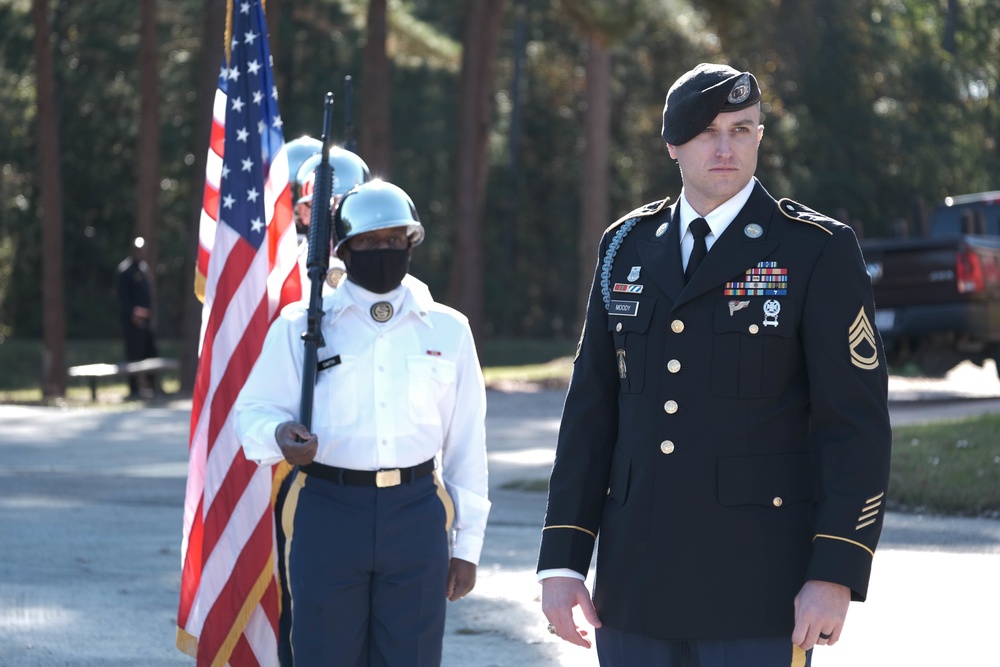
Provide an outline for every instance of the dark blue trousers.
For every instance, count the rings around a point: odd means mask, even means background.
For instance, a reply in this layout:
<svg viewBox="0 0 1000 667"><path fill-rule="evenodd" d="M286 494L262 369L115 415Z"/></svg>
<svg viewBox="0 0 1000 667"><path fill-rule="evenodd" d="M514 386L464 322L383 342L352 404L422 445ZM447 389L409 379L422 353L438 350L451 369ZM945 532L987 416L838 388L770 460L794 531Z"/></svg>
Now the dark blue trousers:
<svg viewBox="0 0 1000 667"><path fill-rule="evenodd" d="M812 650L806 652L792 644L789 637L766 639L665 641L623 632L606 627L596 629L596 643L601 667L633 667L639 665L646 667L810 667Z"/></svg>
<svg viewBox="0 0 1000 667"><path fill-rule="evenodd" d="M344 486L299 472L286 498L283 519L286 534L287 570L292 602L291 643L295 667L437 667L441 662L446 600L445 596L449 555L445 514L433 475L390 488Z"/></svg>

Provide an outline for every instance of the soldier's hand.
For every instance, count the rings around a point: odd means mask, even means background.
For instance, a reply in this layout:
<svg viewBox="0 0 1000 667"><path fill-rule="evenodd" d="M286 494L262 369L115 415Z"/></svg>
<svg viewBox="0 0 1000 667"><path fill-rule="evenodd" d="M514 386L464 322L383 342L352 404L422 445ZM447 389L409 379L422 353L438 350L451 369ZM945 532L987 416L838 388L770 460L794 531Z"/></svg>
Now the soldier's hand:
<svg viewBox="0 0 1000 667"><path fill-rule="evenodd" d="M595 628L601 627L601 623L584 582L575 578L554 576L542 580L542 610L550 624L550 632L569 642L589 649L593 643L587 639L588 631L579 629L573 617L573 607L579 605L586 620Z"/></svg>
<svg viewBox="0 0 1000 667"><path fill-rule="evenodd" d="M810 580L805 583L794 601L795 623L791 642L807 651L817 645L833 645L839 640L850 604L851 592L847 586L824 581Z"/></svg>
<svg viewBox="0 0 1000 667"><path fill-rule="evenodd" d="M278 425L275 432L276 441L286 460L293 465L305 465L312 462L317 452L318 446L318 440L316 435L309 432L304 425L289 420Z"/></svg>
<svg viewBox="0 0 1000 667"><path fill-rule="evenodd" d="M447 599L453 602L458 600L468 594L474 587L476 582L477 566L470 562L456 558L451 558L449 565L446 593Z"/></svg>

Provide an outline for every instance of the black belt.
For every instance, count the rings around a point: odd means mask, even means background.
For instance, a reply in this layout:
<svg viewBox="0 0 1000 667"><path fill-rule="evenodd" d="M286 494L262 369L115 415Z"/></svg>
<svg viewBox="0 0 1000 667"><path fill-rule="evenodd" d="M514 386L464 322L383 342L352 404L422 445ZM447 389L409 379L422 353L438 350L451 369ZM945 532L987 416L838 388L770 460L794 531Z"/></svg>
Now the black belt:
<svg viewBox="0 0 1000 667"><path fill-rule="evenodd" d="M392 487L404 483L408 483L430 474L434 470L435 464L434 458L412 467L373 471L363 471L339 468L314 462L300 467L303 472L341 485L385 487Z"/></svg>

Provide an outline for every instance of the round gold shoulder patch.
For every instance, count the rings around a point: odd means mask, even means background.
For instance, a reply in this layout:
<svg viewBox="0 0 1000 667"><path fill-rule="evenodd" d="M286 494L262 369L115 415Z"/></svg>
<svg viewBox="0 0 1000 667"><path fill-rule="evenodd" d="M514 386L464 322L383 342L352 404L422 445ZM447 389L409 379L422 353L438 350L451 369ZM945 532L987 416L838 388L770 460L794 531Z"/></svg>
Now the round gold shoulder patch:
<svg viewBox="0 0 1000 667"><path fill-rule="evenodd" d="M330 287L336 288L345 274L344 270L338 267L329 269L326 276L326 282Z"/></svg>
<svg viewBox="0 0 1000 667"><path fill-rule="evenodd" d="M375 321L383 323L392 318L394 311L392 304L386 301L382 301L374 304L370 310L370 314Z"/></svg>

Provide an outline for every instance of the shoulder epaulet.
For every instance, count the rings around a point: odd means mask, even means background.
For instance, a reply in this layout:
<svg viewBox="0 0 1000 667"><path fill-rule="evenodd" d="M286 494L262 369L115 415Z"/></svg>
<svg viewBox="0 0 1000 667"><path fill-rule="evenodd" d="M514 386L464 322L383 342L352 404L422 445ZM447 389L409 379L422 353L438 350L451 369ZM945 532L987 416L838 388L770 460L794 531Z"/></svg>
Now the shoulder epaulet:
<svg viewBox="0 0 1000 667"><path fill-rule="evenodd" d="M810 224L832 235L835 230L843 225L839 222L789 198L783 198L778 203L778 207L785 216L791 219Z"/></svg>
<svg viewBox="0 0 1000 667"><path fill-rule="evenodd" d="M665 206L670 203L670 198L668 197L663 199L652 202L635 209L617 220L604 231L608 232L613 230L629 219L649 216L659 212Z"/></svg>

